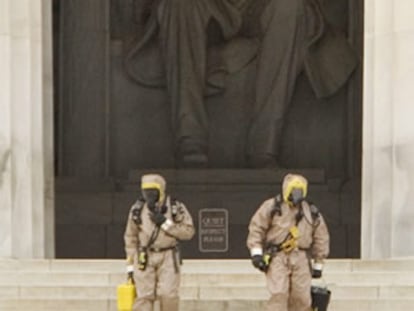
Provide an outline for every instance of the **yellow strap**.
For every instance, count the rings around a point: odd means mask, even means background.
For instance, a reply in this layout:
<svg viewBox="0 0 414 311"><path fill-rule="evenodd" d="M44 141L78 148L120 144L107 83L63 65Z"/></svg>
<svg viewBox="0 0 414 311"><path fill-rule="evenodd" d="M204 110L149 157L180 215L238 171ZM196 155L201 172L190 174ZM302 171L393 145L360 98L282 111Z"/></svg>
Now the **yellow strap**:
<svg viewBox="0 0 414 311"><path fill-rule="evenodd" d="M281 246L282 250L287 253L290 252L297 247L297 240L292 238L284 242Z"/></svg>
<svg viewBox="0 0 414 311"><path fill-rule="evenodd" d="M144 262L146 261L145 254L146 256L145 252L140 252L139 254L138 261L140 262Z"/></svg>
<svg viewBox="0 0 414 311"><path fill-rule="evenodd" d="M291 236L289 239L282 243L281 248L283 251L288 253L289 252L296 248L298 244L297 241L299 237L299 230L297 226L292 226L289 230L290 236Z"/></svg>
<svg viewBox="0 0 414 311"><path fill-rule="evenodd" d="M271 256L270 254L265 254L263 257L263 259L266 265L268 266L270 264Z"/></svg>
<svg viewBox="0 0 414 311"><path fill-rule="evenodd" d="M292 238L297 239L299 238L299 230L297 226L292 226L294 227L291 227L289 231L292 237Z"/></svg>

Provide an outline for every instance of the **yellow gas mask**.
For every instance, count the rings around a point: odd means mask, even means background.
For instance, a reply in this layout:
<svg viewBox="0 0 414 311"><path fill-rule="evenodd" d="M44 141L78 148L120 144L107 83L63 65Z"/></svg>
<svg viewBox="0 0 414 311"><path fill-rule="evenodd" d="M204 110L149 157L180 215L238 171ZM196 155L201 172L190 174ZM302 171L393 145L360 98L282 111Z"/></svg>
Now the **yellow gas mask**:
<svg viewBox="0 0 414 311"><path fill-rule="evenodd" d="M156 207L164 202L165 196L165 180L159 175L153 174L143 175L141 182L141 191L144 198L149 208L155 210Z"/></svg>
<svg viewBox="0 0 414 311"><path fill-rule="evenodd" d="M307 181L304 177L300 175L288 174L285 178L283 184L283 197L284 201L292 205L297 205L306 197L307 193Z"/></svg>

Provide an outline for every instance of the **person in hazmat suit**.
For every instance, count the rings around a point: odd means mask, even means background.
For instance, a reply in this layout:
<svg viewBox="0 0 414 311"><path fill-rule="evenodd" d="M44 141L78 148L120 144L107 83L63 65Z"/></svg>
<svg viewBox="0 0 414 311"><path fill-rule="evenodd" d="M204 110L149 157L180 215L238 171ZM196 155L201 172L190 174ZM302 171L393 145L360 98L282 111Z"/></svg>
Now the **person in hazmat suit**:
<svg viewBox="0 0 414 311"><path fill-rule="evenodd" d="M317 207L306 200L308 184L304 176L293 174L288 174L283 178L282 189L282 194L263 202L250 221L247 245L250 251L253 266L266 274L267 287L271 295L267 303L267 311L311 311L311 279L322 277L322 271L324 260L329 254L329 233L323 217Z"/></svg>
<svg viewBox="0 0 414 311"><path fill-rule="evenodd" d="M153 311L155 300L159 299L161 311L178 311L179 299L180 271L181 260L177 241L191 239L195 232L192 217L183 203L172 198L166 194L166 181L162 176L155 174L142 175L141 182L142 198L135 203L130 210L126 226L124 237L127 260L127 272L129 277L134 279L137 291L137 297L133 306L133 311Z"/></svg>

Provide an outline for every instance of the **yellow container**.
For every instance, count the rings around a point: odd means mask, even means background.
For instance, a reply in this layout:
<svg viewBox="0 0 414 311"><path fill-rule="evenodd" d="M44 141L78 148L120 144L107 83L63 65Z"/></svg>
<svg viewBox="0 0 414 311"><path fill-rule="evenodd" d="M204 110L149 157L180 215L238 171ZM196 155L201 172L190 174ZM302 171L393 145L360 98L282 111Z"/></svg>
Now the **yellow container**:
<svg viewBox="0 0 414 311"><path fill-rule="evenodd" d="M117 303L118 311L132 311L132 309L134 302L136 298L136 291L135 286L130 278L127 282L122 284L118 285L117 290Z"/></svg>

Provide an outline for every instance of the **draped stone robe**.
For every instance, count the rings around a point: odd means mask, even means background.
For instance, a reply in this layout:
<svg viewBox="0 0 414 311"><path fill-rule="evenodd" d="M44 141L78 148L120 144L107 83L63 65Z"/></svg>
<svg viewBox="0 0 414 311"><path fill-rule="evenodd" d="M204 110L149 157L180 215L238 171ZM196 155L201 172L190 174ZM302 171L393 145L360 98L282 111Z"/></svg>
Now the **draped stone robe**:
<svg viewBox="0 0 414 311"><path fill-rule="evenodd" d="M291 100L297 76L303 69L306 73L317 97L326 97L335 93L347 80L357 64L356 56L343 34L332 29L326 22L319 0L156 0L151 3L152 11L146 23L144 36L139 37L126 53L126 68L131 77L140 84L153 87L166 87L172 107L172 122L178 150L185 144L197 146L202 152L206 152L208 137L208 118L204 101L205 96L225 89L226 75L240 70L255 58L257 66L255 84L255 99L247 143L247 156L262 155L277 156L284 116ZM225 44L217 46L208 46L207 29L211 20L218 24Z"/></svg>

